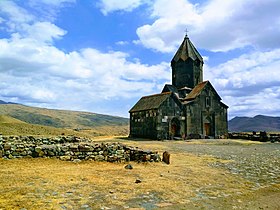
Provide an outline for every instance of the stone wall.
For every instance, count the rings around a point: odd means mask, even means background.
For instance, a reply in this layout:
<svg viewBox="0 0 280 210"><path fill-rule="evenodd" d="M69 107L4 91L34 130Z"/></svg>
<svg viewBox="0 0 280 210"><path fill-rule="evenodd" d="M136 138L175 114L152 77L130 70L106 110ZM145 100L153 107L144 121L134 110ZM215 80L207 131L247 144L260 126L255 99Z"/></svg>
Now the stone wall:
<svg viewBox="0 0 280 210"><path fill-rule="evenodd" d="M0 136L0 158L12 159L13 158L34 157L32 158L41 157L55 157L64 160L72 161L79 160L93 160L97 161L120 162L132 161L145 162L145 161L156 162L160 161L160 155L156 152L151 151L147 150L143 150L136 147L132 147L119 143L95 143L88 139L71 136L63 136L57 137L47 138L28 136L23 137L21 136Z"/></svg>
<svg viewBox="0 0 280 210"><path fill-rule="evenodd" d="M264 142L271 141L272 143L276 142L280 142L280 134L278 133L272 134L274 133L266 133L265 131L261 131L257 133L255 132L250 133L242 132L238 133L238 132L229 133L228 136L231 139L242 139L255 141L259 141Z"/></svg>

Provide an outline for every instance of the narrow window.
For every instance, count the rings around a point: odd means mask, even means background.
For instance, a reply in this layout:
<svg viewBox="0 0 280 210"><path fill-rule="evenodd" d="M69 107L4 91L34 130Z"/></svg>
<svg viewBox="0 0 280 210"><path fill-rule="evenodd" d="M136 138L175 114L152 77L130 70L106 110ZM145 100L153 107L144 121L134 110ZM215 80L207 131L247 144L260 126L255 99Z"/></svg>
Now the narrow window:
<svg viewBox="0 0 280 210"><path fill-rule="evenodd" d="M209 107L211 105L210 102L210 98L208 97L206 97L205 103L206 107Z"/></svg>

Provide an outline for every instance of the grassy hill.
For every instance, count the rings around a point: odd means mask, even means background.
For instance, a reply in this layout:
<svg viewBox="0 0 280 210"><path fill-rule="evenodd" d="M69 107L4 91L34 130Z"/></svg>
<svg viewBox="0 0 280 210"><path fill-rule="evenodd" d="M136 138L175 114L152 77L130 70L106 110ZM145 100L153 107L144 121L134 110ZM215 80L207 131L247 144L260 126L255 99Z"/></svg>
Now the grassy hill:
<svg viewBox="0 0 280 210"><path fill-rule="evenodd" d="M280 117L274 117L268 116L258 115L254 117L236 117L232 119L228 122L229 131L234 132L243 132L262 131L279 132L280 130Z"/></svg>
<svg viewBox="0 0 280 210"><path fill-rule="evenodd" d="M61 110L31 107L18 104L4 103L0 103L0 116L1 114L0 122L1 126L0 131L3 134L15 134L18 132L22 135L22 133L28 133L33 135L37 133L42 135L46 134L55 135L63 133L67 134L71 133L72 134L91 135L95 136L102 135L128 135L128 119L120 117L85 112Z"/></svg>
<svg viewBox="0 0 280 210"><path fill-rule="evenodd" d="M4 135L43 135L45 136L60 135L63 133L66 135L77 135L78 133L72 130L68 129L57 128L46 126L36 125L27 123L11 117L10 116L0 115L0 133Z"/></svg>

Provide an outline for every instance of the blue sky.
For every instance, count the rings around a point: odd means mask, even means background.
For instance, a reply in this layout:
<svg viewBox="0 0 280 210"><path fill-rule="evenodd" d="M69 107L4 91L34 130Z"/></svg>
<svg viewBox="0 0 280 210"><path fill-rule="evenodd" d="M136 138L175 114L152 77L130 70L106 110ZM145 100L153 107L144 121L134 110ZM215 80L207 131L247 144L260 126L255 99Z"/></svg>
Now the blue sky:
<svg viewBox="0 0 280 210"><path fill-rule="evenodd" d="M222 98L224 103L229 105L229 118L236 116L253 116L259 114L280 116L280 0L274 0L208 0L204 1L188 0L69 0L0 0L0 100L21 103L27 105L57 109L78 110L128 117L128 111L142 96L161 92L165 83L170 83L171 77L170 61L184 37L186 27L189 37L204 58L204 80L210 80Z"/></svg>

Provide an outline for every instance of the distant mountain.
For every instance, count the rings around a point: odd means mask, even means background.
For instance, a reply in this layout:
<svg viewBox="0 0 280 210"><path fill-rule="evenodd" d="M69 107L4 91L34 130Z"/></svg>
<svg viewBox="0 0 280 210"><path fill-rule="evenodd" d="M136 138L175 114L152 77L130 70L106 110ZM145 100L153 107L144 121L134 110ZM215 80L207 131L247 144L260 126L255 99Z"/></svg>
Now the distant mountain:
<svg viewBox="0 0 280 210"><path fill-rule="evenodd" d="M88 132L92 132L97 135L124 135L128 134L128 127L129 119L121 117L99 114L87 112L74 111L60 110L49 109L43 108L31 107L23 105L4 102L5 101L0 101L0 115L4 115L21 121L26 123L35 125L46 126L63 129L67 129L79 131L82 130L92 130Z"/></svg>
<svg viewBox="0 0 280 210"><path fill-rule="evenodd" d="M0 105L3 104L17 104L12 102L7 102L0 100Z"/></svg>
<svg viewBox="0 0 280 210"><path fill-rule="evenodd" d="M236 117L232 119L228 122L229 131L232 132L248 132L257 131L255 132L262 131L280 131L280 117L275 117L260 115L258 115L254 117Z"/></svg>

